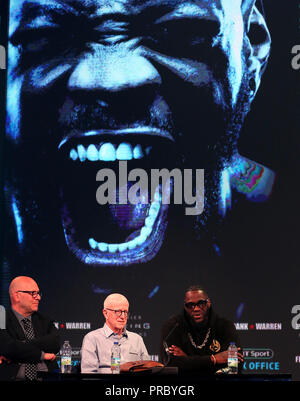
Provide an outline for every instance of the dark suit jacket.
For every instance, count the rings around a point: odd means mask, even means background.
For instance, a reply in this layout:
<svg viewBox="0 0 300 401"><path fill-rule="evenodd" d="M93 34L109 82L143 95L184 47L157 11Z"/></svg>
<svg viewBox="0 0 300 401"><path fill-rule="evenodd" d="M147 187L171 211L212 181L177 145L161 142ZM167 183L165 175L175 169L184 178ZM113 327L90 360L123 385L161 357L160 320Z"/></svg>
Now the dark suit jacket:
<svg viewBox="0 0 300 401"><path fill-rule="evenodd" d="M6 314L6 330L0 330L0 355L4 356L12 362L10 364L4 363L0 365L0 380L14 380L18 371L20 363L37 363L41 361L41 355L42 351L55 354L59 352L60 348L60 340L58 332L51 320L37 312L33 313L31 317L35 335L35 339L26 342L24 332L12 310L8 310ZM49 371L53 371L57 366L56 362L45 361Z"/></svg>

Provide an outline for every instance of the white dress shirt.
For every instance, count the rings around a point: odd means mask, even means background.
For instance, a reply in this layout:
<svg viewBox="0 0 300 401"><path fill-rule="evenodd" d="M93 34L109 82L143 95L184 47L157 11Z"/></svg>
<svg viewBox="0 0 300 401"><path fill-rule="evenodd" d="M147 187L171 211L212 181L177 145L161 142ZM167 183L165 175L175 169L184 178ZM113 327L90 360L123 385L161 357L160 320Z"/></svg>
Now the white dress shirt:
<svg viewBox="0 0 300 401"><path fill-rule="evenodd" d="M117 333L114 333L105 323L103 327L88 333L83 340L81 352L81 373L111 373L111 349L115 341L118 341L121 352L121 364L127 362L142 360L150 360L149 356L143 340L141 336L135 333L128 331L125 328L120 338Z"/></svg>

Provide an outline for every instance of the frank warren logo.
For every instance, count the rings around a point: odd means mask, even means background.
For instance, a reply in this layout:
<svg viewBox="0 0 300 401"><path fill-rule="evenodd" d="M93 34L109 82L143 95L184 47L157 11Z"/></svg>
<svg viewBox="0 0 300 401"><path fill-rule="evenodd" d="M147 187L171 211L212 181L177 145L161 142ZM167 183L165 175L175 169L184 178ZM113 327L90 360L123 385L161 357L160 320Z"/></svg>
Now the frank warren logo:
<svg viewBox="0 0 300 401"><path fill-rule="evenodd" d="M91 323L89 322L56 322L54 323L57 329L74 330L91 330Z"/></svg>
<svg viewBox="0 0 300 401"><path fill-rule="evenodd" d="M242 330L240 331L246 330L250 330L262 331L267 330L274 331L278 331L282 330L282 323L276 322L272 323L268 322L252 323L247 323L235 323L236 330Z"/></svg>

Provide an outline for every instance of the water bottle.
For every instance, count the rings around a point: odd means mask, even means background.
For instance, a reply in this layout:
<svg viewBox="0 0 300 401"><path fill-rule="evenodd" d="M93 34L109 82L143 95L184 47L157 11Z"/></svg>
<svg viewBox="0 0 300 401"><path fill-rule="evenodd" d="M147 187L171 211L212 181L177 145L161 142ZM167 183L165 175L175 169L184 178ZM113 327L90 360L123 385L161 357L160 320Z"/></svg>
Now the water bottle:
<svg viewBox="0 0 300 401"><path fill-rule="evenodd" d="M229 370L228 373L231 374L237 374L238 372L238 350L234 342L231 342L228 348L228 366Z"/></svg>
<svg viewBox="0 0 300 401"><path fill-rule="evenodd" d="M61 372L64 373L71 373L72 363L72 349L69 343L69 341L64 341L64 343L61 350Z"/></svg>
<svg viewBox="0 0 300 401"><path fill-rule="evenodd" d="M112 374L119 374L120 372L120 362L121 356L120 347L117 341L113 344L111 351L111 370Z"/></svg>

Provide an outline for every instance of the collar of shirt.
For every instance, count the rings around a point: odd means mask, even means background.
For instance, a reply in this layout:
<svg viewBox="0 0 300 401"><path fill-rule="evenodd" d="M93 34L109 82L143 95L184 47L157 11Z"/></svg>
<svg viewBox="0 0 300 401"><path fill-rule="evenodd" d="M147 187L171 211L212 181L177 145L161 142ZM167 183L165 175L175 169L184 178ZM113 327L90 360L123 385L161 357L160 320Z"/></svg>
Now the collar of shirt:
<svg viewBox="0 0 300 401"><path fill-rule="evenodd" d="M105 322L103 329L104 327L104 331L106 338L109 338L111 336L117 336L118 334L113 332L113 331ZM121 338L124 337L126 337L127 339L128 335L126 329L127 328L124 328L122 333Z"/></svg>
<svg viewBox="0 0 300 401"><path fill-rule="evenodd" d="M22 320L27 318L28 319L31 321L31 315L27 317L24 316L18 312L13 309L12 310L20 324L22 321ZM22 326L23 328L23 325Z"/></svg>

